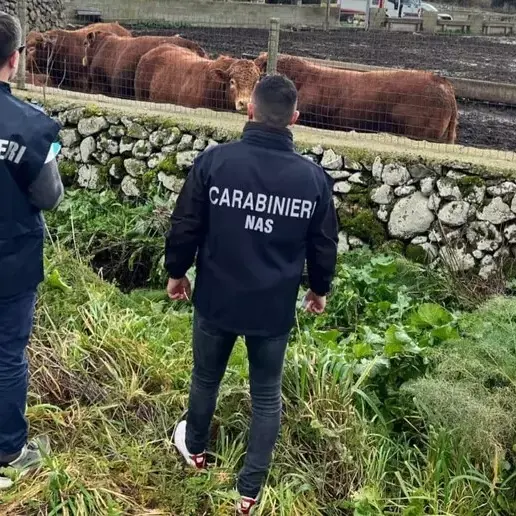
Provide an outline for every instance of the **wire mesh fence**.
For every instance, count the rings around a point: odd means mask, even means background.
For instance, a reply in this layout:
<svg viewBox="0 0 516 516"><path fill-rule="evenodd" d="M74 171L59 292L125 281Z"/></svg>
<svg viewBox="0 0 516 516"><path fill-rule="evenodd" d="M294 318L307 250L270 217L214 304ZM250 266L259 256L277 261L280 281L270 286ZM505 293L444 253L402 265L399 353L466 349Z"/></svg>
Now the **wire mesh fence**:
<svg viewBox="0 0 516 516"><path fill-rule="evenodd" d="M196 12L196 3L152 2L132 0L126 4L89 2L88 9L79 9L73 0L67 8L68 20L77 23L74 28L36 32L27 27L26 73L20 73L19 86L33 85L59 89L65 95L77 92L152 105L171 112L187 112L192 108L208 109L222 119L244 112L255 84L263 74L278 72L292 79L299 90L300 125L339 132L378 133L406 136L423 148L429 141L500 150L505 159L512 159L516 146L516 88L511 84L516 62L516 39L503 36L456 36L400 32L396 30L368 30L348 27L346 16L336 24L335 11L318 5L305 12L302 6L281 6L283 11L253 7L249 3L213 2L209 11ZM27 0L18 0L18 13L23 14Z"/></svg>

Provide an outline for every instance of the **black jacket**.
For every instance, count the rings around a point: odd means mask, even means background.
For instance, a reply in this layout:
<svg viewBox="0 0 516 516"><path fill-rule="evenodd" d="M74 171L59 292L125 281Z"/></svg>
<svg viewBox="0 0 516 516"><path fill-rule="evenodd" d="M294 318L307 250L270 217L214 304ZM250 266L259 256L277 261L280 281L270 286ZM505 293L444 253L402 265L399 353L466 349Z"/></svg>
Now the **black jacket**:
<svg viewBox="0 0 516 516"><path fill-rule="evenodd" d="M220 145L206 151L197 157L178 198L171 220L171 227L166 240L165 266L171 278L182 278L193 264L197 252L197 270L193 300L194 306L202 316L221 329L243 335L278 336L289 332L295 322L295 307L305 261L307 265L310 288L318 295L327 295L335 271L338 236L338 226L332 195L332 180L321 167L295 152L292 134L288 129L278 130L250 121L245 127L241 141Z"/></svg>
<svg viewBox="0 0 516 516"><path fill-rule="evenodd" d="M30 290L35 290L43 278L43 257L44 225L41 210L30 202L30 188L39 177L52 143L56 140L60 126L48 116L36 108L18 99L12 95L8 84L0 82L0 297L11 297Z"/></svg>

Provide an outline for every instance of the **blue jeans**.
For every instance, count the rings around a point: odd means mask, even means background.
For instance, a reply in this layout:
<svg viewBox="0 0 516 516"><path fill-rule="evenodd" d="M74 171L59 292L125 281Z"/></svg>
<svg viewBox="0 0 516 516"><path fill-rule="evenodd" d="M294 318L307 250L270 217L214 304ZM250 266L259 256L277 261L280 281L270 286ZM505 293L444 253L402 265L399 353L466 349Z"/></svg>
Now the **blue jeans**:
<svg viewBox="0 0 516 516"><path fill-rule="evenodd" d="M28 432L28 425L25 417L28 383L28 364L25 352L32 329L36 296L36 292L27 292L8 298L0 298L0 463L6 463L15 459L26 443Z"/></svg>
<svg viewBox="0 0 516 516"><path fill-rule="evenodd" d="M238 490L241 495L255 498L259 493L268 472L274 447L279 433L281 412L281 387L284 358L289 334L276 337L245 337L250 366L250 388L252 403L252 416L249 439L245 461L238 479ZM193 340L194 368L189 400L186 442L189 453L196 454L203 452L208 447L209 429L214 412L220 383L224 375L228 361L238 335L220 330L195 313L194 317Z"/></svg>

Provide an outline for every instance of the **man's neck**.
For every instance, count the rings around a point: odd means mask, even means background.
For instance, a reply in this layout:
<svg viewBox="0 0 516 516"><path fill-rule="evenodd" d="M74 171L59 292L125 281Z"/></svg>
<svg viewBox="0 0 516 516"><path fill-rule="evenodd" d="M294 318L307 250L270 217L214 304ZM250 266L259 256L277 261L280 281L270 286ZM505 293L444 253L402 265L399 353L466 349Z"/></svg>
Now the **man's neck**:
<svg viewBox="0 0 516 516"><path fill-rule="evenodd" d="M4 67L5 68L0 69L0 82L8 83L10 79L11 73L12 72L8 69Z"/></svg>
<svg viewBox="0 0 516 516"><path fill-rule="evenodd" d="M251 119L253 120L248 120L248 123L253 123L262 126L263 128L267 128L273 131L283 131L288 130L291 128L289 126L285 127L276 127L265 123L255 119Z"/></svg>

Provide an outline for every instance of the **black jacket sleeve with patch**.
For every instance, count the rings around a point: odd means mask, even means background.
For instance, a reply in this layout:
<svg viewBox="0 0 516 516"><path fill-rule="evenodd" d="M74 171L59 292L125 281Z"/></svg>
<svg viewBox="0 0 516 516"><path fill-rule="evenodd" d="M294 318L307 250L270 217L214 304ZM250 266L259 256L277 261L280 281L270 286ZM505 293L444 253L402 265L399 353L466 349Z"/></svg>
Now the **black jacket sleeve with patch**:
<svg viewBox="0 0 516 516"><path fill-rule="evenodd" d="M335 272L337 257L338 233L338 225L336 212L333 200L332 191L333 182L325 172L326 183L321 196L321 199L317 206L310 224L307 245L307 269L310 289L317 295L322 296L329 294L331 285Z"/></svg>
<svg viewBox="0 0 516 516"><path fill-rule="evenodd" d="M205 190L201 160L197 159L191 169L179 195L171 217L171 226L166 236L165 253L165 267L170 278L177 279L184 277L187 271L193 266L198 248L204 237L207 223L207 209L208 201Z"/></svg>

